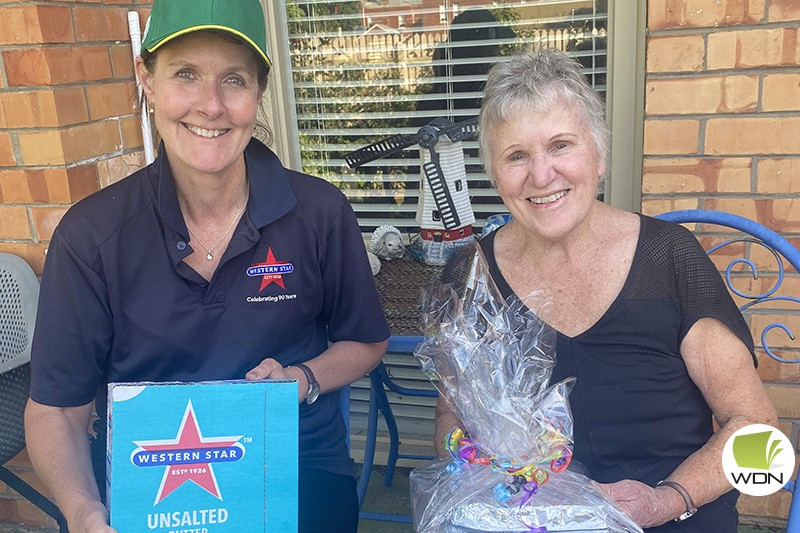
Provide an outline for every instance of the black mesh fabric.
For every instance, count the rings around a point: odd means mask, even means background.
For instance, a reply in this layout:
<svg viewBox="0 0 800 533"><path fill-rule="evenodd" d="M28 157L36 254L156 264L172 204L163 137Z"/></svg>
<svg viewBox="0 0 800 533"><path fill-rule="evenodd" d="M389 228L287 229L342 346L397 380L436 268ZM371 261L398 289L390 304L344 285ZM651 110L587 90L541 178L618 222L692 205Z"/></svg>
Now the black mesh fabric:
<svg viewBox="0 0 800 533"><path fill-rule="evenodd" d="M0 435L0 465L4 464L19 453L25 446L23 415L28 396L28 392L30 381L30 364L25 364L0 375L0 427L3 431Z"/></svg>
<svg viewBox="0 0 800 533"><path fill-rule="evenodd" d="M666 477L687 457L705 444L713 432L711 409L689 376L679 350L681 341L694 323L705 317L718 319L736 334L753 354L753 341L746 323L729 294L719 273L691 232L676 224L641 215L641 230L632 266L622 290L605 314L588 330L574 337L558 334L556 367L550 381L555 383L570 376L578 378L569 398L574 420L574 456L587 468L592 478L605 483L634 478L652 486ZM688 532L735 532L738 519L735 506L738 493L732 491L704 507L692 519L651 529L647 533ZM493 277L502 294L507 298L513 294L494 261L494 232L480 241ZM468 270L472 254L460 254L442 272L442 281L460 284Z"/></svg>
<svg viewBox="0 0 800 533"><path fill-rule="evenodd" d="M2 334L0 338L0 364L5 364L18 357L28 347L29 333L23 309L25 303L22 299L20 285L13 271L0 268L0 330Z"/></svg>

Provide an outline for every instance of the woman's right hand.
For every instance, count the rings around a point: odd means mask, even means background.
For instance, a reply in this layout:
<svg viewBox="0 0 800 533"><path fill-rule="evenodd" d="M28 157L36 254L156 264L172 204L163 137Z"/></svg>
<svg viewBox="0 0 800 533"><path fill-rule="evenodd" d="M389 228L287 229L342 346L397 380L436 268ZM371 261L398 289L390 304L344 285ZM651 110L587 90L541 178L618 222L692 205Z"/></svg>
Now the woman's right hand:
<svg viewBox="0 0 800 533"><path fill-rule="evenodd" d="M80 510L79 516L72 519L68 519L68 525L70 533L117 533L115 529L111 528L108 524L109 520L108 511L102 503L97 500L86 505L86 507Z"/></svg>
<svg viewBox="0 0 800 533"><path fill-rule="evenodd" d="M58 407L41 404L31 399L26 407L25 424L27 449L36 473L49 489L54 500L66 518L71 533L117 533L109 525L108 511L102 503L93 473L87 428L91 417L93 402L73 407Z"/></svg>

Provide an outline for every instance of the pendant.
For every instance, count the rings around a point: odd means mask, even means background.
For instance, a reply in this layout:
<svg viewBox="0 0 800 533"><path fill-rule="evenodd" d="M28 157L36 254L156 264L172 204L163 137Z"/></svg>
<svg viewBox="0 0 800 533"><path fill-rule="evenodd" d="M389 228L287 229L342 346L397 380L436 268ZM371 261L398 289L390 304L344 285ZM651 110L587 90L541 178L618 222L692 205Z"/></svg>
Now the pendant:
<svg viewBox="0 0 800 533"><path fill-rule="evenodd" d="M209 261L213 260L213 257L211 253L209 252L207 255L207 260Z"/></svg>

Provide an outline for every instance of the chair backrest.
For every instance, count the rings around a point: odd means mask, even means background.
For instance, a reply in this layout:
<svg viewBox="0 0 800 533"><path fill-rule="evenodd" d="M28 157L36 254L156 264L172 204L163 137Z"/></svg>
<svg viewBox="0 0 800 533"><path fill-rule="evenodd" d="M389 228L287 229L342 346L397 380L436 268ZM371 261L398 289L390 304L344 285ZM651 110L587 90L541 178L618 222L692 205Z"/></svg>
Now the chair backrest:
<svg viewBox="0 0 800 533"><path fill-rule="evenodd" d="M13 254L0 253L0 429L0 466L16 455L25 446L23 419L24 406L27 400L30 377L30 369L28 364L36 314L39 285L35 274L26 262Z"/></svg>
<svg viewBox="0 0 800 533"><path fill-rule="evenodd" d="M30 351L37 308L39 285L37 278L30 266L18 256L7 253L0 253L0 375L30 361Z"/></svg>
<svg viewBox="0 0 800 533"><path fill-rule="evenodd" d="M800 298L782 293L785 270L784 262L788 263L796 273L800 273L800 251L781 235L757 222L734 214L707 210L683 210L660 214L657 218L679 223L711 224L736 230L744 235L732 238L725 236L725 240L709 247L706 252L710 255L736 243L745 243L744 256L739 249L732 252L732 258L725 269L725 280L731 293L740 298L740 310L744 312L758 305L769 304L774 307L779 303L800 304ZM753 248L748 251L747 246L761 247L775 260L770 262L769 285L764 289L758 289L754 292L735 285L734 281L738 274L741 281L743 275L753 280L765 277L756 264L760 260L755 258L758 254ZM761 345L770 357L782 363L800 363L800 358L784 358L775 354L768 341L767 335L771 330L781 329L790 339L794 339L794 333L783 323L770 323L761 328ZM708 230L707 225L699 228L699 238ZM750 272L740 272L743 267Z"/></svg>

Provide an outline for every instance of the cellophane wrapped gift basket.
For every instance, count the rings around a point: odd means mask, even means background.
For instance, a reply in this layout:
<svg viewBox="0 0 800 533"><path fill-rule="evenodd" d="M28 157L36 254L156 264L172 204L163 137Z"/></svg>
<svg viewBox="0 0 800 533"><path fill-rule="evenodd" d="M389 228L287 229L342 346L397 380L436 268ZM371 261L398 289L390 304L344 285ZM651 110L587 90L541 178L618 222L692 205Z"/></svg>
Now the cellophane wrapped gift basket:
<svg viewBox="0 0 800 533"><path fill-rule="evenodd" d="M419 362L462 425L449 433L445 444L451 456L446 460L436 460L411 472L411 498L415 530L421 533L513 532L639 532L643 531L571 464L572 422L568 399L573 379L550 385L549 381L555 362L556 332L530 311L548 304L543 295L532 295L523 302L516 298L506 302L496 287L479 246L473 246L474 255L465 254L442 276L450 283L434 282L422 290L424 341L414 350Z"/></svg>

